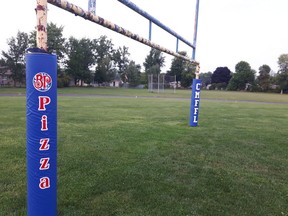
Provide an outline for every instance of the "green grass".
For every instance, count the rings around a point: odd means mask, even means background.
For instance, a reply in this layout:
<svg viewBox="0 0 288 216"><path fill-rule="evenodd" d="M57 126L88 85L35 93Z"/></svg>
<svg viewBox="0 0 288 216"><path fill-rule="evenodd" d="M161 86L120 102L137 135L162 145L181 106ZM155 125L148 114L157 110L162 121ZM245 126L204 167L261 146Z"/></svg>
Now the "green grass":
<svg viewBox="0 0 288 216"><path fill-rule="evenodd" d="M288 139L287 133L288 123L287 104L240 103L235 101L225 102L210 100L202 100L199 117L199 126L194 128L188 126L190 101L170 98L106 98L74 96L70 97L58 96L58 214L68 216L97 215L138 216L219 215L260 215L288 215ZM26 208L25 97L0 97L0 215L26 215ZM247 95L251 101L260 99L263 94L254 94L236 93L211 92L201 91L202 97L224 99L238 98ZM276 102L287 102L287 95L280 95ZM127 91L126 96L130 95L135 96L135 91ZM114 91L109 95L121 95L118 90ZM275 96L266 93L264 98ZM187 99L190 91L187 91Z"/></svg>
<svg viewBox="0 0 288 216"><path fill-rule="evenodd" d="M176 89L175 93L172 89L166 89L162 92L158 93L157 91L151 93L146 89L136 89L114 88L105 88L73 87L67 88L58 88L58 95L68 94L73 95L86 95L117 96L131 96L146 97L167 98L165 97L172 98L185 98L189 99L191 96L191 90ZM288 103L288 94L264 93L241 92L219 91L213 91L201 90L201 99L213 99L239 101L250 101L267 102ZM25 94L26 90L25 88L0 88L0 94L12 94L21 95Z"/></svg>

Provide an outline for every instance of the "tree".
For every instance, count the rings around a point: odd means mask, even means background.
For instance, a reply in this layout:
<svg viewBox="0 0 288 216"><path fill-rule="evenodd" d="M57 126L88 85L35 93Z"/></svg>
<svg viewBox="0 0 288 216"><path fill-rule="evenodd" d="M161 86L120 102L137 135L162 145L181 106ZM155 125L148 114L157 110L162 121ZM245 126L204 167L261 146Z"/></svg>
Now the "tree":
<svg viewBox="0 0 288 216"><path fill-rule="evenodd" d="M128 66L125 71L125 74L127 74L127 79L129 80L127 80L131 86L136 86L140 84L141 82L141 66L139 64L135 64L135 62L134 61L130 61L129 65Z"/></svg>
<svg viewBox="0 0 288 216"><path fill-rule="evenodd" d="M6 66L6 62L2 57L0 60L0 75L4 75L2 74L6 73L6 69L5 64Z"/></svg>
<svg viewBox="0 0 288 216"><path fill-rule="evenodd" d="M95 70L94 81L96 81L98 83L104 83L112 81L115 77L117 73L117 72L113 66L111 59L107 57L104 58L99 60L97 66Z"/></svg>
<svg viewBox="0 0 288 216"><path fill-rule="evenodd" d="M267 65L261 65L263 66L259 67L259 74L257 78L257 82L262 91L266 91L269 90L270 86L270 76L271 68Z"/></svg>
<svg viewBox="0 0 288 216"><path fill-rule="evenodd" d="M61 88L62 87L69 87L71 79L71 78L65 70L66 69L59 68L57 71L58 76L57 79L57 87Z"/></svg>
<svg viewBox="0 0 288 216"><path fill-rule="evenodd" d="M176 74L176 79L177 83L182 80L182 72L185 71L186 68L185 68L187 64L185 60L181 58L177 57L174 57L172 60L170 70L166 73L171 76L175 76ZM187 56L187 53L183 51L178 53L181 55L186 56Z"/></svg>
<svg viewBox="0 0 288 216"><path fill-rule="evenodd" d="M181 79L181 86L185 88L189 88L192 84L192 80L196 77L195 76L196 67L191 64L191 63L186 61L185 67L183 72L182 70Z"/></svg>
<svg viewBox="0 0 288 216"><path fill-rule="evenodd" d="M182 76L181 86L184 88L188 88L191 87L192 83L192 81L195 77L196 76L191 73L183 73Z"/></svg>
<svg viewBox="0 0 288 216"><path fill-rule="evenodd" d="M226 88L232 76L232 74L228 67L217 67L215 71L213 73L211 77L211 83L213 84L217 84L222 87L225 88Z"/></svg>
<svg viewBox="0 0 288 216"><path fill-rule="evenodd" d="M93 45L90 39L84 38L83 39L79 40L73 37L69 37L69 41L66 45L67 49L67 54L68 60L67 58L66 65L67 65L66 70L69 75L74 78L74 80L75 86L80 80L88 83L92 82L91 81L91 72L89 68L91 66L94 64L94 58L92 50L93 46ZM81 84L82 86L82 81Z"/></svg>
<svg viewBox="0 0 288 216"><path fill-rule="evenodd" d="M113 55L114 64L115 64L118 69L118 72L121 76L122 80L124 80L126 81L127 74L125 74L125 72L129 64L129 60L128 56L131 54L128 51L128 47L124 46L123 47L119 47Z"/></svg>
<svg viewBox="0 0 288 216"><path fill-rule="evenodd" d="M109 82L114 78L116 74L116 70L113 66L113 56L115 52L114 48L112 47L114 46L111 40L108 40L106 36L100 36L100 38L93 41L95 51L94 54L96 58L96 66L94 80L95 81L99 83Z"/></svg>
<svg viewBox="0 0 288 216"><path fill-rule="evenodd" d="M160 74L161 70L161 69L165 64L165 58L162 53L162 52L154 48L152 48L149 53L145 59L145 61L143 64L145 69L145 73L148 74L153 74L157 75Z"/></svg>
<svg viewBox="0 0 288 216"><path fill-rule="evenodd" d="M66 54L66 48L65 46L66 38L63 37L63 31L64 27L63 26L59 26L59 27L55 24L51 22L47 24L47 52L52 53L56 53L57 57L57 58L60 62L64 57L65 52ZM33 47L36 47L36 31L32 31L29 36L29 45Z"/></svg>
<svg viewBox="0 0 288 216"><path fill-rule="evenodd" d="M200 73L200 78L202 82L202 87L205 87L209 85L210 83L211 85L211 82L212 72L208 72L206 73Z"/></svg>
<svg viewBox="0 0 288 216"><path fill-rule="evenodd" d="M247 86L252 85L254 84L255 78L255 71L251 69L251 68L250 64L244 61L240 61L240 62L236 64L235 68L235 72L229 82L227 89L230 90L247 90Z"/></svg>
<svg viewBox="0 0 288 216"><path fill-rule="evenodd" d="M177 84L180 80L182 87L187 88L191 86L193 78L195 78L195 67L190 63L183 59L178 57L174 57L172 61L170 69L167 73L168 75L175 76L176 74L176 78ZM181 55L186 56L187 56L187 53L184 51L182 51L178 53Z"/></svg>
<svg viewBox="0 0 288 216"><path fill-rule="evenodd" d="M276 76L276 81L279 86L281 90L281 93L288 91L288 54L282 54L278 59L279 70Z"/></svg>
<svg viewBox="0 0 288 216"><path fill-rule="evenodd" d="M51 22L47 24L47 52L51 53L55 53L57 56L58 65L57 73L58 77L57 81L57 85L60 87L64 86L68 86L69 82L69 77L66 73L63 67L65 64L65 53L67 53L65 45L66 43L66 39L63 35L63 33L64 27L62 26L59 27L55 24ZM29 46L32 47L36 47L36 30L33 31L29 33Z"/></svg>
<svg viewBox="0 0 288 216"><path fill-rule="evenodd" d="M8 44L9 48L7 52L2 51L2 56L4 57L2 61L2 63L10 69L12 74L11 73L11 78L12 78L14 82L14 86L16 86L17 82L19 83L23 83L25 76L25 69L24 58L26 50L28 47L28 34L23 32L18 31L16 37L12 37L8 40Z"/></svg>

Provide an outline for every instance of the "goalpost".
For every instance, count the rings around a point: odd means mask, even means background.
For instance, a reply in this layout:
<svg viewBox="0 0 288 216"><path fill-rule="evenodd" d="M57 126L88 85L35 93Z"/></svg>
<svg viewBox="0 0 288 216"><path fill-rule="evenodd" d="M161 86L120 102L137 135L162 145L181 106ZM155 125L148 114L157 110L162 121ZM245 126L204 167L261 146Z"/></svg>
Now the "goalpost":
<svg viewBox="0 0 288 216"><path fill-rule="evenodd" d="M193 80L193 86L191 102L190 121L190 126L197 126L198 122L198 118L201 80L199 80L199 62L195 61L196 40L199 4L199 0L196 0L195 30L194 35L193 54L193 58L191 59L178 53L165 48L154 43L150 40L146 39L92 13L84 10L80 7L68 2L65 0L37 0L36 14L37 18L37 35L36 33L37 48L29 49L26 55L26 117L27 119L26 124L26 145L27 151L26 155L27 161L27 212L28 216L57 216L57 59L56 55L47 52L47 4L50 3L73 14L100 25L153 48L190 62L196 66L196 79ZM147 17L150 21L158 25L177 38L177 45L179 40L185 41L178 35L152 17ZM158 85L158 92L165 85L164 78L161 85L161 79L159 74L157 85ZM124 3L134 7L129 0L120 0ZM151 81L151 89L154 82L152 76ZM144 11L138 10L142 16Z"/></svg>
<svg viewBox="0 0 288 216"><path fill-rule="evenodd" d="M168 90L172 90L174 94L175 92L176 94L177 83L176 79L176 75L172 76L165 74L157 74L159 75L153 74L149 74L148 77L148 92L152 93L156 92L159 93L163 93Z"/></svg>

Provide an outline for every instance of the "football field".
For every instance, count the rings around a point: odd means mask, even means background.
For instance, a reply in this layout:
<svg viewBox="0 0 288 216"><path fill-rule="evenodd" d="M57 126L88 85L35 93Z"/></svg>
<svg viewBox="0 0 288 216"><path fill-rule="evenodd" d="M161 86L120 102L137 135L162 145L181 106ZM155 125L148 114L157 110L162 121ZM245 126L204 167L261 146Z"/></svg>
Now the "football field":
<svg viewBox="0 0 288 216"><path fill-rule="evenodd" d="M287 133L288 123L288 95L204 91L201 92L199 119L199 127L189 128L190 91L180 90L175 93L152 94L144 90L98 89L70 88L72 89L59 89L58 104L58 214L68 216L100 215L134 216L222 215L260 215L288 215L288 137ZM26 215L26 106L25 89L0 89L0 94L6 94L0 98L0 215Z"/></svg>

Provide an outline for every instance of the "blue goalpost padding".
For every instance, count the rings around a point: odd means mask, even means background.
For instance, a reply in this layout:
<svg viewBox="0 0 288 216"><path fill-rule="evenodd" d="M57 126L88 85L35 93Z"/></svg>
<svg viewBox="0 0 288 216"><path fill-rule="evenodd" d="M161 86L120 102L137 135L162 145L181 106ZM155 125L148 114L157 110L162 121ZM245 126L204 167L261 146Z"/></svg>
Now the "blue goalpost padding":
<svg viewBox="0 0 288 216"><path fill-rule="evenodd" d="M26 157L27 155L27 212L29 216L57 216L57 60L56 55L49 54L44 52L32 52L26 54L26 104L27 108L26 112L27 128L26 134L27 136L26 146L27 150Z"/></svg>
<svg viewBox="0 0 288 216"><path fill-rule="evenodd" d="M200 96L201 80L199 79L193 79L192 88L191 104L190 109L190 126L193 127L198 126L198 118L199 112L200 100Z"/></svg>

